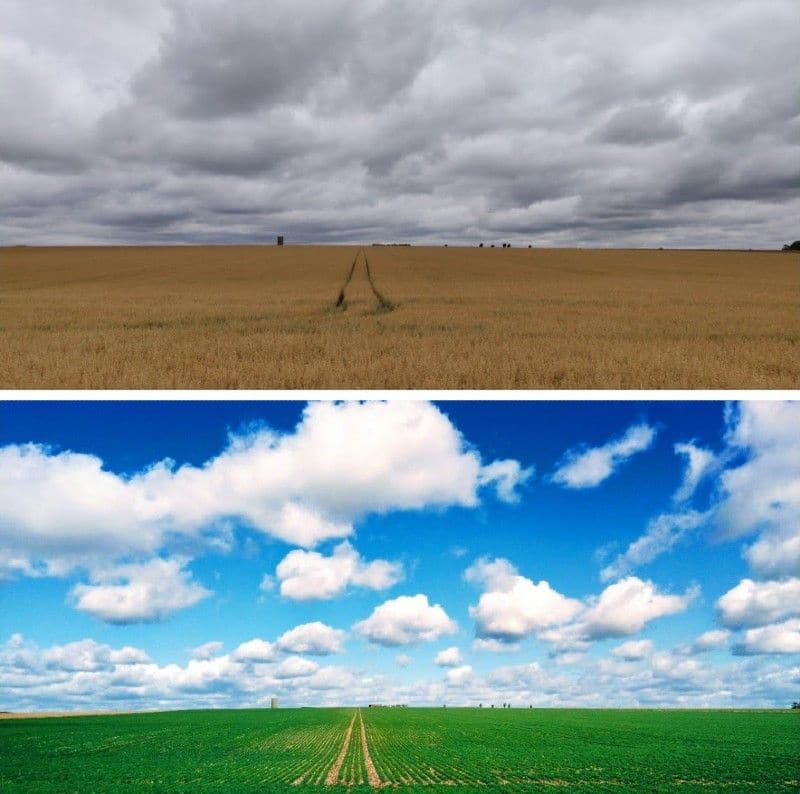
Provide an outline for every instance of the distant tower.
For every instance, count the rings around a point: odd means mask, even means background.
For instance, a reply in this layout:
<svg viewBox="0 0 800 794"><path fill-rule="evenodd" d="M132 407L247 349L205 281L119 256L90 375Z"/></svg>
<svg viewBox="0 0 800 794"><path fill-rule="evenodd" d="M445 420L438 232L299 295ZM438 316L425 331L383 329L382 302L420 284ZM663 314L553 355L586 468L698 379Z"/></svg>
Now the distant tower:
<svg viewBox="0 0 800 794"><path fill-rule="evenodd" d="M277 697L273 697L272 699L271 697L271 709L277 709L278 707L278 699Z"/></svg>
<svg viewBox="0 0 800 794"><path fill-rule="evenodd" d="M280 247L284 246L284 237L285 236L281 235L277 237L277 245Z"/></svg>

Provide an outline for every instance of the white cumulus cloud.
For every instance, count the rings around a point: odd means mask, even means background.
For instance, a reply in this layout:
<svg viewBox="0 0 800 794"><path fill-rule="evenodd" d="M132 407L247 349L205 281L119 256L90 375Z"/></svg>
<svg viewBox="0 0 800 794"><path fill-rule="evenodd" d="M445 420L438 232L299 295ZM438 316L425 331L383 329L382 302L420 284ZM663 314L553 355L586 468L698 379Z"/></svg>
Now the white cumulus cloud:
<svg viewBox="0 0 800 794"><path fill-rule="evenodd" d="M317 552L298 549L290 552L277 566L276 576L280 584L280 595L295 600L319 600L330 599L344 592L350 585L376 590L384 590L401 581L404 575L402 564L383 560L365 561L349 542L345 541L337 546L330 557Z"/></svg>
<svg viewBox="0 0 800 794"><path fill-rule="evenodd" d="M692 653L702 653L707 651L726 648L731 635L731 631L724 629L717 629L707 631L697 637L691 647Z"/></svg>
<svg viewBox="0 0 800 794"><path fill-rule="evenodd" d="M784 618L800 615L800 578L792 578L781 581L769 581L757 582L747 577L720 598L716 605L722 622L729 627L736 628L774 623Z"/></svg>
<svg viewBox="0 0 800 794"><path fill-rule="evenodd" d="M716 513L716 520L720 533L725 537L733 538L756 534L756 541L746 549L745 556L754 571L763 577L800 576L800 451L800 401L790 402L742 402L729 410L727 439L730 453L746 457L744 462L721 473L719 484L721 496Z"/></svg>
<svg viewBox="0 0 800 794"><path fill-rule="evenodd" d="M192 657L199 660L206 660L218 655L224 646L223 642L217 641L210 641L194 648L191 653Z"/></svg>
<svg viewBox="0 0 800 794"><path fill-rule="evenodd" d="M442 411L428 402L310 403L293 433L281 434L264 428L232 437L227 448L200 466L176 465L171 461L159 461L130 477L110 472L99 457L33 445L14 445L0 448L0 562L5 567L1 575L63 575L78 567L97 567L130 558L154 556L174 538L227 541L232 522L307 549L327 540L344 538L354 533L354 524L368 515L401 510L478 506L480 489L494 488L500 500L515 501L517 488L529 475L515 460L484 463ZM355 569L356 585L376 586L397 575L397 569L380 565ZM96 597L83 590L89 603Z"/></svg>
<svg viewBox="0 0 800 794"><path fill-rule="evenodd" d="M618 468L633 456L650 448L656 436L656 429L644 423L630 427L620 438L614 439L599 447L591 448L583 447L567 451L551 477L553 482L567 488L573 489L594 488L613 475Z"/></svg>
<svg viewBox="0 0 800 794"><path fill-rule="evenodd" d="M624 636L637 633L643 629L646 624L655 619L685 611L696 598L699 593L698 588L691 588L681 595L673 595L661 593L652 582L642 580L631 575L609 586L596 598L590 600L590 604L586 611L581 615L582 633L587 639L599 639Z"/></svg>
<svg viewBox="0 0 800 794"><path fill-rule="evenodd" d="M434 663L439 666L446 667L456 667L462 664L462 659L459 647L453 646L439 652L434 659Z"/></svg>
<svg viewBox="0 0 800 794"><path fill-rule="evenodd" d="M300 625L282 634L277 640L276 645L280 650L300 654L305 654L322 656L341 653L343 649L343 643L346 636L346 632L331 627L321 622L317 621L311 623Z"/></svg>
<svg viewBox="0 0 800 794"><path fill-rule="evenodd" d="M517 643L504 642L496 639L476 637L473 641L471 646L473 651L493 653L497 654L504 653L514 653L520 650L520 645Z"/></svg>
<svg viewBox="0 0 800 794"><path fill-rule="evenodd" d="M129 646L118 649L114 649L109 646L90 639L85 639L46 649L40 656L45 665L56 669L71 672L94 672L102 670L109 670L119 665L136 665L149 664L152 660L143 650ZM19 636L21 642L23 637Z"/></svg>
<svg viewBox="0 0 800 794"><path fill-rule="evenodd" d="M576 615L581 609L581 602L566 597L551 588L547 581L536 583L520 575L508 560L500 559L494 560L480 559L464 573L466 580L481 585L485 591L481 596L477 605L470 607L470 614L476 623L476 634L481 638L512 642L544 628L564 623Z"/></svg>
<svg viewBox="0 0 800 794"><path fill-rule="evenodd" d="M105 622L119 624L156 621L196 604L211 595L210 591L191 580L191 573L184 568L188 561L182 558L155 559L145 563L121 565L108 569L101 569L92 573L92 584L79 584L72 587L71 594L75 608Z"/></svg>
<svg viewBox="0 0 800 794"><path fill-rule="evenodd" d="M297 656L291 656L278 664L271 673L276 679L282 679L301 678L312 675L320 669L318 664L310 660Z"/></svg>
<svg viewBox="0 0 800 794"><path fill-rule="evenodd" d="M448 685L456 687L463 686L473 679L473 668L469 665L462 665L448 670L445 675Z"/></svg>
<svg viewBox="0 0 800 794"><path fill-rule="evenodd" d="M231 655L231 658L237 661L259 663L271 662L276 659L278 649L276 648L275 644L258 638L240 644Z"/></svg>
<svg viewBox="0 0 800 794"><path fill-rule="evenodd" d="M434 641L443 636L455 634L458 626L438 603L431 605L425 595L419 594L415 596L403 596L387 601L375 608L368 618L355 624L354 630L373 643L389 647Z"/></svg>
<svg viewBox="0 0 800 794"><path fill-rule="evenodd" d="M800 654L800 619L793 619L784 622L747 630L742 639L734 648L735 653L748 655L755 654Z"/></svg>
<svg viewBox="0 0 800 794"><path fill-rule="evenodd" d="M652 654L654 646L652 640L631 640L620 645L612 649L611 655L618 658L629 661L645 659Z"/></svg>

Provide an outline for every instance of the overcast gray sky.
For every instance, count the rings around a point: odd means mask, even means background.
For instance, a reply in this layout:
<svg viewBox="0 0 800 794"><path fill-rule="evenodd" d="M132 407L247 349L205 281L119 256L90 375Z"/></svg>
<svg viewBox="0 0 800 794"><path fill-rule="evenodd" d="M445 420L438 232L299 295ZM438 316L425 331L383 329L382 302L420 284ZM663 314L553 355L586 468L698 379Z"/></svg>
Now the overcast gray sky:
<svg viewBox="0 0 800 794"><path fill-rule="evenodd" d="M284 232L292 242L399 240L462 243L505 241L538 245L775 247L800 235L800 2L791 0L272 0L0 0L0 244L107 242L261 242Z"/></svg>

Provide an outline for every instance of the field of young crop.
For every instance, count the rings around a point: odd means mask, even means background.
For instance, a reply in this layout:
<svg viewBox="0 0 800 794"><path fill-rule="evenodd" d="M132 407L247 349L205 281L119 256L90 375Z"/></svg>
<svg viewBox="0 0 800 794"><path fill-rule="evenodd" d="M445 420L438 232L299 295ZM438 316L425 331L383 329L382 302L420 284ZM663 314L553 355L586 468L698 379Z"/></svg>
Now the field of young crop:
<svg viewBox="0 0 800 794"><path fill-rule="evenodd" d="M681 790L786 789L800 785L800 718L788 712L635 711L438 709L402 710L365 710L368 741L379 777L384 781L403 785L448 786L485 791L487 785L502 786L505 790L558 787L586 790L661 790L680 784Z"/></svg>
<svg viewBox="0 0 800 794"><path fill-rule="evenodd" d="M374 288L392 305L380 304L360 263L338 309L335 304L358 249L343 247L209 247L205 248L144 248L0 249L0 388L435 388L795 388L800 381L800 256L782 253L444 248L367 248Z"/></svg>
<svg viewBox="0 0 800 794"><path fill-rule="evenodd" d="M615 711L496 709L306 709L269 711L212 711L0 721L0 792L212 792L225 791L252 792L394 788L402 790L525 791L559 788L585 791L632 790L730 791L795 790L800 786L800 713L771 711Z"/></svg>
<svg viewBox="0 0 800 794"><path fill-rule="evenodd" d="M353 710L302 710L199 711L151 714L0 721L0 792L43 792L242 791L297 790L296 782L322 786L341 749L343 735L353 717Z"/></svg>

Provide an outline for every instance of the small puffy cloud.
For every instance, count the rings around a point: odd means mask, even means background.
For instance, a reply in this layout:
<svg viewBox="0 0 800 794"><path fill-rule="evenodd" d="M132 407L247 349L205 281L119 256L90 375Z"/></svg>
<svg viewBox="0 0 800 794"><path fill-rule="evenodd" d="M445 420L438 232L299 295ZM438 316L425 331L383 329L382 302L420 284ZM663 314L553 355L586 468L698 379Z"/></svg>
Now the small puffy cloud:
<svg viewBox="0 0 800 794"><path fill-rule="evenodd" d="M347 690L351 692L355 690L361 682L357 674L347 668L332 666L319 669L303 680L301 685L315 692ZM342 696L338 696L337 705L341 703Z"/></svg>
<svg viewBox="0 0 800 794"><path fill-rule="evenodd" d="M151 659L143 650L129 646L118 649L114 649L107 645L98 643L90 638L78 641L55 646L42 652L41 657L46 667L69 672L93 672L112 669L117 666L150 664ZM23 647L22 635L15 635L20 637L17 647ZM14 648L14 637L11 644Z"/></svg>
<svg viewBox="0 0 800 794"><path fill-rule="evenodd" d="M516 567L508 560L503 558L491 559L482 557L465 570L464 577L466 581L490 590L507 589L515 584L518 574Z"/></svg>
<svg viewBox="0 0 800 794"><path fill-rule="evenodd" d="M537 633L536 638L551 645L550 656L556 656L567 653L581 653L587 650L591 644L585 633L583 624L577 622L545 630Z"/></svg>
<svg viewBox="0 0 800 794"><path fill-rule="evenodd" d="M693 443L679 443L674 445L675 454L685 457L686 463L682 482L672 499L677 503L683 503L691 499L700 483L713 469L717 461L715 454L709 450L697 446Z"/></svg>
<svg viewBox="0 0 800 794"><path fill-rule="evenodd" d="M145 563L120 565L110 569L95 571L92 575L92 584L78 584L70 591L76 609L108 623L121 624L156 621L196 604L213 593L191 580L191 573L184 568L188 561L183 558L155 559Z"/></svg>
<svg viewBox="0 0 800 794"><path fill-rule="evenodd" d="M745 550L744 557L752 568L763 576L772 576L779 577L792 574L796 575L800 574L800 531L793 535L790 529L786 531L766 532Z"/></svg>
<svg viewBox="0 0 800 794"><path fill-rule="evenodd" d="M721 620L726 626L737 628L774 623L784 618L800 615L800 578L792 578L781 581L769 581L757 582L750 579L745 579L721 597L716 604Z"/></svg>
<svg viewBox="0 0 800 794"><path fill-rule="evenodd" d="M400 563L381 560L365 562L348 541L337 545L331 556L325 556L315 551L293 550L277 565L276 576L280 584L280 595L295 600L319 600L330 599L344 592L348 586L356 586L376 590L387 589L403 579L403 569Z"/></svg>
<svg viewBox="0 0 800 794"><path fill-rule="evenodd" d="M515 503L519 501L518 488L530 480L534 474L534 467L523 468L517 460L503 460L490 463L482 468L479 478L479 486L494 485L499 500L509 503Z"/></svg>
<svg viewBox="0 0 800 794"><path fill-rule="evenodd" d="M375 608L368 618L355 624L354 630L371 642L389 647L434 641L443 636L455 634L458 626L438 603L431 606L426 595L419 594L415 596L403 596L387 601Z"/></svg>
<svg viewBox="0 0 800 794"><path fill-rule="evenodd" d="M319 670L319 665L312 661L298 656L291 656L279 663L271 673L277 679L284 679L301 678L310 676Z"/></svg>
<svg viewBox="0 0 800 794"><path fill-rule="evenodd" d="M448 685L456 687L462 686L472 680L473 676L473 668L469 665L465 665L449 669L446 674L446 680Z"/></svg>
<svg viewBox="0 0 800 794"><path fill-rule="evenodd" d="M111 663L117 666L139 665L150 664L152 661L149 655L144 650L129 646L125 646L120 649L111 649L109 656Z"/></svg>
<svg viewBox="0 0 800 794"><path fill-rule="evenodd" d="M631 640L616 647L611 650L611 655L615 657L628 661L632 661L644 659L650 656L653 651L653 642L650 640Z"/></svg>
<svg viewBox="0 0 800 794"><path fill-rule="evenodd" d="M275 586L275 581L274 577L268 574L264 574L259 585L259 589L264 592L270 592L274 590Z"/></svg>
<svg viewBox="0 0 800 794"><path fill-rule="evenodd" d="M501 653L510 653L520 651L520 645L515 643L503 642L496 639L476 637L472 643L472 650L478 652Z"/></svg>
<svg viewBox="0 0 800 794"><path fill-rule="evenodd" d="M556 653L552 655L552 657L557 665L563 666L574 665L581 663L586 659L586 654L578 651L568 651L566 652Z"/></svg>
<svg viewBox="0 0 800 794"><path fill-rule="evenodd" d="M237 661L257 663L263 663L275 661L277 650L275 644L257 638L240 644L231 655L232 659Z"/></svg>
<svg viewBox="0 0 800 794"><path fill-rule="evenodd" d="M599 485L614 474L617 469L633 456L650 448L656 436L656 429L644 423L630 427L621 438L614 439L599 447L591 448L582 447L570 450L566 453L551 477L551 481L566 488L575 489L592 488Z"/></svg>
<svg viewBox="0 0 800 794"><path fill-rule="evenodd" d="M545 689L553 689L559 686L563 691L566 680L551 676L536 662L526 664L500 667L490 673L487 677L487 682L499 689L505 699L509 691L518 690L522 692L541 691Z"/></svg>
<svg viewBox="0 0 800 794"><path fill-rule="evenodd" d="M713 650L723 649L727 647L731 634L730 630L721 629L716 630L710 630L698 636L691 646L691 653L701 653Z"/></svg>
<svg viewBox="0 0 800 794"><path fill-rule="evenodd" d="M458 647L453 646L439 652L434 659L434 663L439 666L446 667L456 667L462 664L462 659L460 651Z"/></svg>
<svg viewBox="0 0 800 794"><path fill-rule="evenodd" d="M727 440L730 456L744 457L744 462L725 470L719 477L720 498L714 519L722 537L733 538L757 534L756 541L745 550L745 557L755 572L764 577L777 578L800 575L800 465L800 401L741 402L729 410Z"/></svg>
<svg viewBox="0 0 800 794"><path fill-rule="evenodd" d="M581 602L566 597L551 588L548 582L543 581L538 584L520 575L508 560L500 559L494 560L480 559L464 573L466 580L484 587L484 591L477 605L470 607L470 614L476 622L476 632L479 638L513 642L547 627L565 623L581 610Z"/></svg>
<svg viewBox="0 0 800 794"><path fill-rule="evenodd" d="M111 647L105 645L101 645L90 639L86 639L59 646L55 646L42 654L42 659L47 666L61 670L73 672L90 672L105 669L111 669L113 665L110 658Z"/></svg>
<svg viewBox="0 0 800 794"><path fill-rule="evenodd" d="M224 646L223 642L217 641L210 641L193 649L191 653L193 659L206 660L218 655Z"/></svg>
<svg viewBox="0 0 800 794"><path fill-rule="evenodd" d="M322 656L340 653L343 651L343 642L347 633L317 621L295 627L281 635L275 644L280 650L293 653L305 654Z"/></svg>
<svg viewBox="0 0 800 794"><path fill-rule="evenodd" d="M395 661L398 666L402 668L406 668L410 666L413 662L412 657L407 654L399 654L395 657Z"/></svg>
<svg viewBox="0 0 800 794"><path fill-rule="evenodd" d="M770 654L800 654L800 619L792 619L785 622L746 630L741 641L734 646L734 652L743 655Z"/></svg>
<svg viewBox="0 0 800 794"><path fill-rule="evenodd" d="M691 532L707 522L708 514L695 511L689 511L684 513L674 514L663 514L650 521L644 534L629 545L625 552L617 556L615 560L601 571L601 580L606 581L618 578L628 573L634 568L651 562L662 554L670 550Z"/></svg>
<svg viewBox="0 0 800 794"><path fill-rule="evenodd" d="M597 598L591 599L588 609L580 617L582 635L591 640L630 635L640 632L648 622L658 618L683 612L696 598L699 593L698 588L691 588L682 595L671 595L660 593L652 582L644 581L631 575L607 587Z"/></svg>

